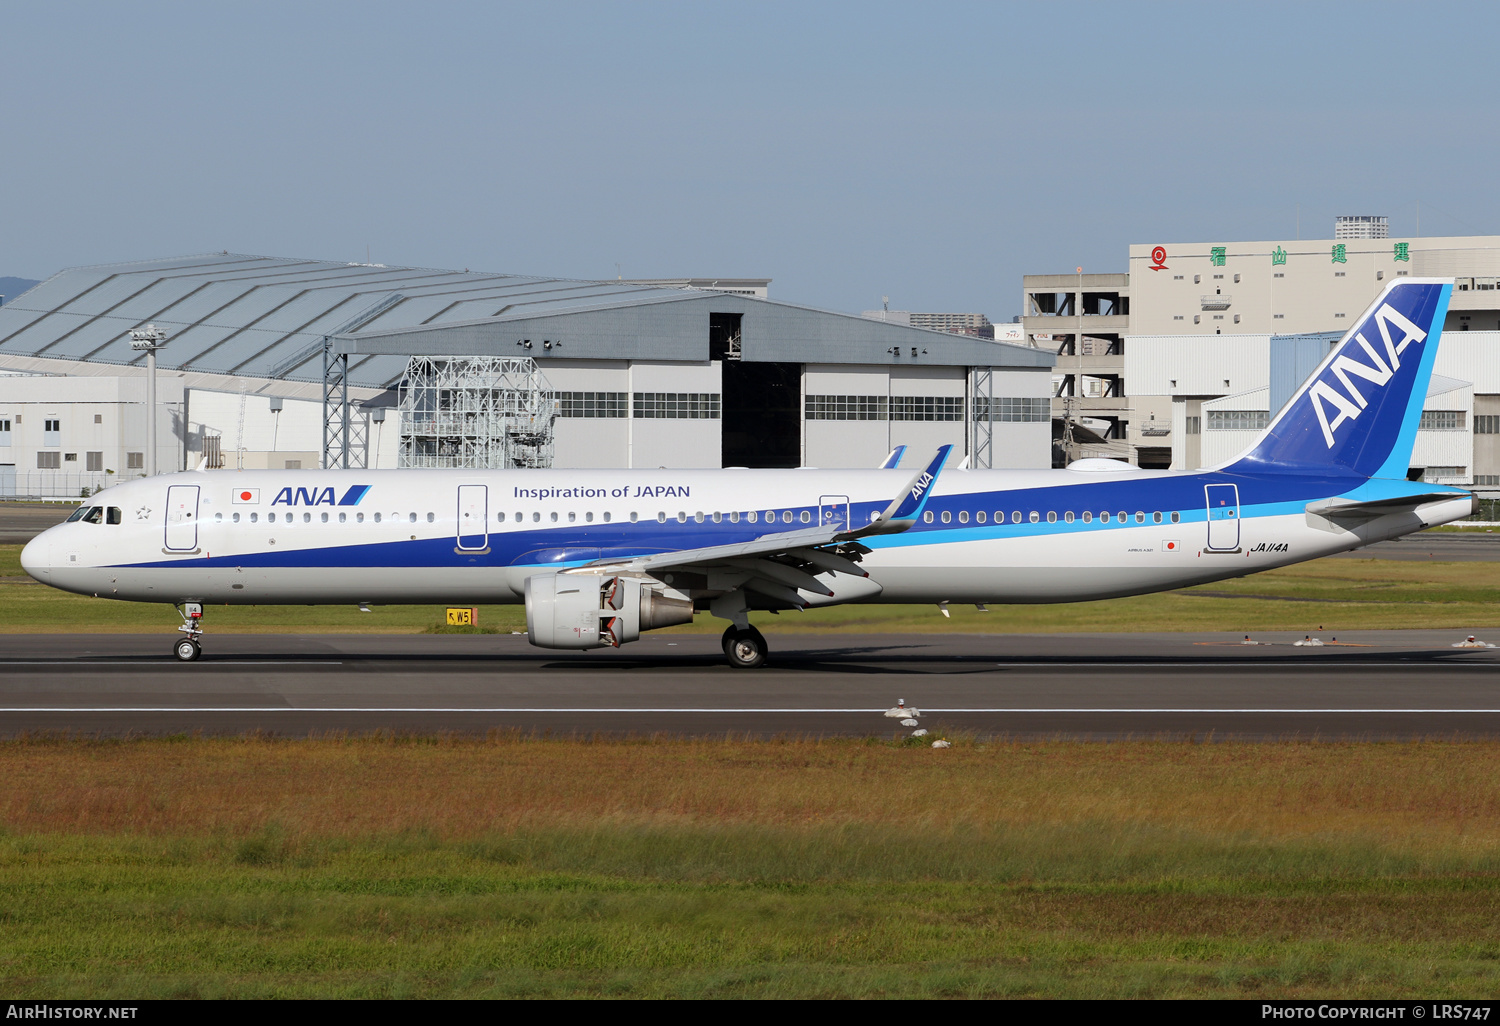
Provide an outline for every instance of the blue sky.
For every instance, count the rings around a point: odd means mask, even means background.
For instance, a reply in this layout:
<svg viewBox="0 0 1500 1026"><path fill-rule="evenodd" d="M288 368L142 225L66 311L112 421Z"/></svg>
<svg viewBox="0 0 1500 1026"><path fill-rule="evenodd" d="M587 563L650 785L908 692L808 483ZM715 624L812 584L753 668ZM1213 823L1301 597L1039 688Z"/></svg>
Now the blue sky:
<svg viewBox="0 0 1500 1026"><path fill-rule="evenodd" d="M772 296L834 309L894 308L1019 313L1022 273L1123 270L1128 243L1292 237L1299 204L1303 237L1328 237L1335 213L1388 213L1394 234L1432 234L1500 233L1493 54L1500 18L1495 4L801 3L18 3L0 0L6 45L0 67L0 273L39 278L67 265L227 250L378 262L584 277L772 276Z"/></svg>

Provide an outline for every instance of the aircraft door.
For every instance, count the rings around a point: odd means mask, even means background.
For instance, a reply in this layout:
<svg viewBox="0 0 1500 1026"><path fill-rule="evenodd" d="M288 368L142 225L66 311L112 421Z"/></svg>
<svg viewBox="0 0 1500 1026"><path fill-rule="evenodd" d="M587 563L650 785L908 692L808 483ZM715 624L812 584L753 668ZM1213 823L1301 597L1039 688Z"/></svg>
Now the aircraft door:
<svg viewBox="0 0 1500 1026"><path fill-rule="evenodd" d="M1227 484L1205 485L1207 512L1207 549L1217 551L1233 551L1239 548L1240 529L1239 524L1239 499L1237 485Z"/></svg>
<svg viewBox="0 0 1500 1026"><path fill-rule="evenodd" d="M487 485L460 485L458 489L457 546L460 551L482 551L488 549L487 532Z"/></svg>
<svg viewBox="0 0 1500 1026"><path fill-rule="evenodd" d="M168 487L165 520L165 549L172 551L191 551L197 548L197 528L199 485L174 485Z"/></svg>
<svg viewBox="0 0 1500 1026"><path fill-rule="evenodd" d="M848 530L850 525L849 500L847 496L825 496L819 497L820 515L819 522L822 527L837 526L844 530Z"/></svg>

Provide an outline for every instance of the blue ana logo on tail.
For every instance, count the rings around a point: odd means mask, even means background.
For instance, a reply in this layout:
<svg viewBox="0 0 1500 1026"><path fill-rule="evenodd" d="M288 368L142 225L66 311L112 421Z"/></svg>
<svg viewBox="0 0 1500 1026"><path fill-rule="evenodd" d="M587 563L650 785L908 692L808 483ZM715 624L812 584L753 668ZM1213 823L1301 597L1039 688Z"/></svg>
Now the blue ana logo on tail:
<svg viewBox="0 0 1500 1026"><path fill-rule="evenodd" d="M1336 429L1346 420L1356 420L1369 403L1364 394L1350 379L1351 374L1372 383L1376 388L1385 386L1401 366L1401 355L1411 343L1421 343L1428 334L1388 304L1382 304L1373 316L1383 342L1386 355L1384 359L1360 332L1356 332L1354 339L1369 357L1369 364L1359 362L1342 351L1334 357L1327 374L1316 380L1309 390L1309 399L1317 415L1328 449L1334 448ZM1399 343L1394 342L1391 330L1393 326L1404 334ZM1338 379L1342 386L1342 392L1334 387L1329 377ZM1333 420L1329 420L1330 407L1334 412Z"/></svg>
<svg viewBox="0 0 1500 1026"><path fill-rule="evenodd" d="M1247 453L1222 469L1231 470L1243 463L1246 469L1266 470L1266 464L1297 471L1405 479L1447 309L1451 282L1409 278L1389 285L1279 414Z"/></svg>

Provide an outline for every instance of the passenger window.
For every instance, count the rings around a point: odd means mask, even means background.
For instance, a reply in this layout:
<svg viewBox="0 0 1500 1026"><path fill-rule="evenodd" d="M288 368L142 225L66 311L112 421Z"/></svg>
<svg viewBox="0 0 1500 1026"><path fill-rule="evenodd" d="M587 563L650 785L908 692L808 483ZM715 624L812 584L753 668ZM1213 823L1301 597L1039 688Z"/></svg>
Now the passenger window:
<svg viewBox="0 0 1500 1026"><path fill-rule="evenodd" d="M782 521L785 523L791 523L793 518L791 510L787 510L782 512Z"/></svg>
<svg viewBox="0 0 1500 1026"><path fill-rule="evenodd" d="M568 522L572 523L576 522L576 512L570 511L568 514Z"/></svg>
<svg viewBox="0 0 1500 1026"><path fill-rule="evenodd" d="M539 523L541 519L541 515L539 511L533 512L532 519L533 523Z"/></svg>
<svg viewBox="0 0 1500 1026"><path fill-rule="evenodd" d="M1057 519L1057 515L1055 511L1049 511L1047 514L1047 523L1055 523Z"/></svg>
<svg viewBox="0 0 1500 1026"><path fill-rule="evenodd" d="M1091 523L1093 518L1091 511L1084 511L1082 515L1082 519L1085 524Z"/></svg>
<svg viewBox="0 0 1500 1026"><path fill-rule="evenodd" d="M1157 511L1153 513L1153 523L1159 524L1163 522L1162 512Z"/></svg>
<svg viewBox="0 0 1500 1026"><path fill-rule="evenodd" d="M502 511L497 513L497 523L504 523L506 520L506 514Z"/></svg>
<svg viewBox="0 0 1500 1026"><path fill-rule="evenodd" d="M1064 514L1064 521L1067 523L1073 523L1075 519L1074 515L1072 511L1069 511Z"/></svg>
<svg viewBox="0 0 1500 1026"><path fill-rule="evenodd" d="M1039 513L1035 511L1031 511L1029 515L1029 519L1031 523L1038 523L1040 518L1039 517Z"/></svg>
<svg viewBox="0 0 1500 1026"><path fill-rule="evenodd" d="M802 510L800 514L800 521L803 523L810 523L811 519L810 511L806 510Z"/></svg>
<svg viewBox="0 0 1500 1026"><path fill-rule="evenodd" d="M1117 514L1117 518L1120 523L1126 523L1128 520L1128 513L1122 511Z"/></svg>
<svg viewBox="0 0 1500 1026"><path fill-rule="evenodd" d="M303 517L303 523L311 523L312 516L310 512L304 512Z"/></svg>
<svg viewBox="0 0 1500 1026"><path fill-rule="evenodd" d="M662 524L666 523L667 517L665 511L659 511L656 518L658 523Z"/></svg>
<svg viewBox="0 0 1500 1026"><path fill-rule="evenodd" d="M1145 516L1143 512L1137 511L1135 514L1135 522L1142 525L1145 521Z"/></svg>
<svg viewBox="0 0 1500 1026"><path fill-rule="evenodd" d="M591 523L594 519L594 513L591 511L585 513L585 522Z"/></svg>
<svg viewBox="0 0 1500 1026"><path fill-rule="evenodd" d="M237 512L233 513L231 518L234 523L240 523L240 514Z"/></svg>
<svg viewBox="0 0 1500 1026"><path fill-rule="evenodd" d="M951 523L952 519L952 513L946 510L941 513L941 519L944 524Z"/></svg>
<svg viewBox="0 0 1500 1026"><path fill-rule="evenodd" d="M223 513L215 513L214 518L216 523L222 522L223 518ZM111 518L111 523L117 522L112 519Z"/></svg>
<svg viewBox="0 0 1500 1026"><path fill-rule="evenodd" d="M717 524L722 522L722 517L721 512L715 511L712 514L712 521Z"/></svg>
<svg viewBox="0 0 1500 1026"><path fill-rule="evenodd" d="M329 514L326 512L322 512L320 515L320 522L325 524L329 522Z"/></svg>
<svg viewBox="0 0 1500 1026"><path fill-rule="evenodd" d="M338 515L338 522L342 524L347 522L347 514L341 511Z"/></svg>
<svg viewBox="0 0 1500 1026"><path fill-rule="evenodd" d="M410 512L408 518L409 523L416 523L418 520L418 515L414 512Z"/></svg>
<svg viewBox="0 0 1500 1026"><path fill-rule="evenodd" d="M365 519L365 515L361 512L357 512L356 515L356 522L363 523ZM254 514L252 514L252 521L254 518Z"/></svg>
<svg viewBox="0 0 1500 1026"><path fill-rule="evenodd" d="M258 522L258 513L252 512L250 515L250 522L254 523Z"/></svg>
<svg viewBox="0 0 1500 1026"><path fill-rule="evenodd" d="M1101 523L1109 523L1111 519L1111 514L1106 511L1102 511L1099 515L1099 519Z"/></svg>
<svg viewBox="0 0 1500 1026"><path fill-rule="evenodd" d="M923 514L923 521L926 523L932 523L934 518L932 511L925 511Z"/></svg>
<svg viewBox="0 0 1500 1026"><path fill-rule="evenodd" d="M704 523L704 514L700 511L696 511L694 515L694 519L696 523Z"/></svg>
<svg viewBox="0 0 1500 1026"><path fill-rule="evenodd" d="M729 518L731 523L738 523L740 518L738 511L731 511Z"/></svg>
<svg viewBox="0 0 1500 1026"><path fill-rule="evenodd" d="M632 511L629 515L629 519L632 524L638 522L638 512Z"/></svg>
<svg viewBox="0 0 1500 1026"><path fill-rule="evenodd" d="M1019 511L1013 511L1011 516L1012 522L1017 524L1021 523L1023 519L1022 512L1018 510Z"/></svg>
<svg viewBox="0 0 1500 1026"><path fill-rule="evenodd" d="M380 523L382 520L382 514L378 512L373 514L373 523Z"/></svg>
<svg viewBox="0 0 1500 1026"><path fill-rule="evenodd" d="M966 524L969 520L969 515L968 511L960 511L958 515L958 519L961 524Z"/></svg>
<svg viewBox="0 0 1500 1026"><path fill-rule="evenodd" d="M431 512L426 514L426 521L429 523L435 523L435 514ZM326 515L325 518L326 521Z"/></svg>
<svg viewBox="0 0 1500 1026"><path fill-rule="evenodd" d="M758 518L757 512L752 510L747 512L746 516L747 522L753 524L757 522Z"/></svg>
<svg viewBox="0 0 1500 1026"><path fill-rule="evenodd" d="M277 516L275 512L268 513L267 522L270 523L275 523L277 519ZM379 519L379 515L377 513L376 517L377 521Z"/></svg>
<svg viewBox="0 0 1500 1026"><path fill-rule="evenodd" d="M550 522L554 523L558 522L559 517L557 512L555 510L549 514Z"/></svg>
<svg viewBox="0 0 1500 1026"><path fill-rule="evenodd" d="M107 523L111 525L120 525L123 519L121 507L108 507L107 518ZM216 520L222 520L222 514L216 514Z"/></svg>
<svg viewBox="0 0 1500 1026"><path fill-rule="evenodd" d="M687 519L686 511L677 511L676 519L679 524L686 523Z"/></svg>
<svg viewBox="0 0 1500 1026"><path fill-rule="evenodd" d="M987 516L984 511L979 511L975 514L976 522L982 524L986 523Z"/></svg>
<svg viewBox="0 0 1500 1026"><path fill-rule="evenodd" d="M1170 519L1173 524L1179 523L1180 519L1180 513L1174 510L1170 515Z"/></svg>
<svg viewBox="0 0 1500 1026"><path fill-rule="evenodd" d="M607 523L611 522L612 518L612 514L607 511L602 514L603 522Z"/></svg>

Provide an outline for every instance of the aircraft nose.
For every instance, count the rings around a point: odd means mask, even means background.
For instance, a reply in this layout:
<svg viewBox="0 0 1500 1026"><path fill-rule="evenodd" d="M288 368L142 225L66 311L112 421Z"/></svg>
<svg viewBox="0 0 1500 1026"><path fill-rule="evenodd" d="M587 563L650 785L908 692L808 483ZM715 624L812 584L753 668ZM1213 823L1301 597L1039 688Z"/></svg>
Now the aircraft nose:
<svg viewBox="0 0 1500 1026"><path fill-rule="evenodd" d="M20 557L21 564L26 573L39 580L52 569L51 553L53 543L52 530L48 529L35 537L23 547Z"/></svg>

